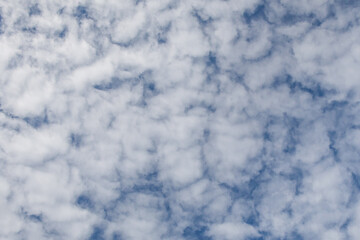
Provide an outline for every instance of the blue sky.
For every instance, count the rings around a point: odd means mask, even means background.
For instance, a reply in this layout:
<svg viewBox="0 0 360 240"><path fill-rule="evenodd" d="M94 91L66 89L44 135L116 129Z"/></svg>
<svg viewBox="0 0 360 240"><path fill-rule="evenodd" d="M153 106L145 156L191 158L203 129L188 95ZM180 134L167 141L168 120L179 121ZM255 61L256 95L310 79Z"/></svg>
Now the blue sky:
<svg viewBox="0 0 360 240"><path fill-rule="evenodd" d="M355 0L262 0L183 0L134 0L44 1L4 0L0 5L0 239L110 239L293 240L324 239L329 240L360 239L360 82L359 1Z"/></svg>

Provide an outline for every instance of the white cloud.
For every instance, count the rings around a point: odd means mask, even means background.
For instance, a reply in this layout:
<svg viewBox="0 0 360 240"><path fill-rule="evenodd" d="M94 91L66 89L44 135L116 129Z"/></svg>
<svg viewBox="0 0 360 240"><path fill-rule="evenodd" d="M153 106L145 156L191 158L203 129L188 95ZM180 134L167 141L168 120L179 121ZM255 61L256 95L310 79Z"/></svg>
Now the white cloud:
<svg viewBox="0 0 360 240"><path fill-rule="evenodd" d="M328 239L356 239L358 232L358 194L360 182L359 154L359 83L358 5L352 1L275 1L271 2L230 0L192 1L95 1L29 2L17 0L3 2L0 11L0 168L0 238L9 239L25 238L44 239L117 239L197 239L208 237L215 239L279 238Z"/></svg>
<svg viewBox="0 0 360 240"><path fill-rule="evenodd" d="M240 239L246 239L246 237L253 236L258 236L258 235L255 229L251 226L244 224L224 223L216 225L215 225L211 227L210 234L216 238L216 239L220 239L222 238L227 240Z"/></svg>

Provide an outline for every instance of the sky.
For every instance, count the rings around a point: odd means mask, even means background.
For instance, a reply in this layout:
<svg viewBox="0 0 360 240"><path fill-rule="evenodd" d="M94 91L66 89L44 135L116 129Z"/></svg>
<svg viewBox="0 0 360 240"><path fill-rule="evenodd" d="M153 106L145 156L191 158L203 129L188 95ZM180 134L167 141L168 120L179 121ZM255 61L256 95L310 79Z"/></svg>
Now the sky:
<svg viewBox="0 0 360 240"><path fill-rule="evenodd" d="M71 0L56 1L34 0L1 0L0 5L0 239L31 239L146 240L150 239L179 240L356 240L360 239L360 29L360 0Z"/></svg>

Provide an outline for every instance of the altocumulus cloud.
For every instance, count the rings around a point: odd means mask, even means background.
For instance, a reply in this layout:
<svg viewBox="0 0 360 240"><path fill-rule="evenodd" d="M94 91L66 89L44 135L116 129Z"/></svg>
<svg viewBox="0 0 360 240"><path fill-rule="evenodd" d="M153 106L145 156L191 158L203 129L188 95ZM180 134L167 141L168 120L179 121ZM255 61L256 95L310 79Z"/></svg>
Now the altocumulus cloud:
<svg viewBox="0 0 360 240"><path fill-rule="evenodd" d="M359 18L360 2L356 0L199 0L131 0L47 1L3 0L0 6L0 239L125 239L290 240L324 239L329 240L360 239L360 67L360 27Z"/></svg>

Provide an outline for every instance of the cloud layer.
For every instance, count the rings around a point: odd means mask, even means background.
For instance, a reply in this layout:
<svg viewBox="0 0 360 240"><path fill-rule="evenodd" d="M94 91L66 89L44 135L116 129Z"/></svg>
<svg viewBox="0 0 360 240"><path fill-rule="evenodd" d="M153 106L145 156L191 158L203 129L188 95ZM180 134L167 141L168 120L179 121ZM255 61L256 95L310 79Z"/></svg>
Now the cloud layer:
<svg viewBox="0 0 360 240"><path fill-rule="evenodd" d="M0 239L245 239L321 239L334 240L359 238L360 212L359 192L360 186L360 81L359 0L246 1L232 0L189 1L164 0L82 1L5 1L0 6Z"/></svg>

